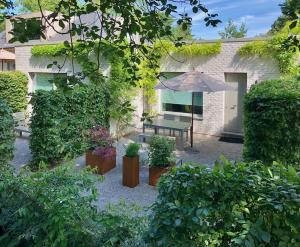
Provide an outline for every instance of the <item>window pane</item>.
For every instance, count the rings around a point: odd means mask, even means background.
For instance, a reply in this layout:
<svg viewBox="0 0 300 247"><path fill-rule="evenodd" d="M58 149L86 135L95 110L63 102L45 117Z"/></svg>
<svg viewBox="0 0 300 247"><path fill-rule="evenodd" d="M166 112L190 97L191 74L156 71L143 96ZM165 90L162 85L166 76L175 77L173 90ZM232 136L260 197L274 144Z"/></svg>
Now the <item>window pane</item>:
<svg viewBox="0 0 300 247"><path fill-rule="evenodd" d="M66 78L66 74L50 73L37 73L36 76L35 86L35 90L44 90L49 91L55 88L53 83L55 79L62 79Z"/></svg>
<svg viewBox="0 0 300 247"><path fill-rule="evenodd" d="M53 76L54 75L50 74L37 73L36 76L35 90L44 90L49 91L53 89L53 83L49 81L53 80Z"/></svg>
<svg viewBox="0 0 300 247"><path fill-rule="evenodd" d="M192 106L188 105L171 104L167 104L163 103L162 105L163 107L163 111L177 112L180 113L192 113ZM197 114L202 115L203 113L203 107L201 106L194 106L194 113Z"/></svg>
<svg viewBox="0 0 300 247"><path fill-rule="evenodd" d="M190 92L176 92L169 90L165 89L167 90L161 90L161 100L163 111L177 112L182 113L191 113L192 111L192 93ZM203 93L201 92L195 92L194 95L194 113L202 115L203 111ZM160 80L164 81L165 80L170 79L184 73L170 72L166 72L161 74Z"/></svg>

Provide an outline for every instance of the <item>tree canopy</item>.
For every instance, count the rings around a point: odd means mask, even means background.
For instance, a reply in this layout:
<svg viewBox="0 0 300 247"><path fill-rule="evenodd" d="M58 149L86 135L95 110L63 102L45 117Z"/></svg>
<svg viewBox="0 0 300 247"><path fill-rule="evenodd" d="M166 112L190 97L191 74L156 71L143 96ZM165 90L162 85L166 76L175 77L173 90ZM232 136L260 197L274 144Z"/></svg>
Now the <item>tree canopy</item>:
<svg viewBox="0 0 300 247"><path fill-rule="evenodd" d="M246 37L248 29L247 30L246 25L247 24L243 23L238 27L238 25L234 23L235 22L231 19L229 19L226 27L225 27L223 31L219 32L220 37L223 39L237 38L241 38Z"/></svg>
<svg viewBox="0 0 300 247"><path fill-rule="evenodd" d="M284 28L288 22L293 21L291 20L299 19L300 11L300 1L298 0L284 0L286 1L282 4L280 4L282 13L282 15L278 17L278 18L273 24L270 31L271 34L278 32Z"/></svg>

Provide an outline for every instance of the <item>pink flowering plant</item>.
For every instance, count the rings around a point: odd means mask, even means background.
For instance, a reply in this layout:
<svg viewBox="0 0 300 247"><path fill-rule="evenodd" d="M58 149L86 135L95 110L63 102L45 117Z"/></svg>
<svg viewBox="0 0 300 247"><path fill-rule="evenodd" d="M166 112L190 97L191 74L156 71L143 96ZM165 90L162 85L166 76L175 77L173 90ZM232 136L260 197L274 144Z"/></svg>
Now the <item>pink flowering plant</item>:
<svg viewBox="0 0 300 247"><path fill-rule="evenodd" d="M115 156L116 152L114 147L112 146L113 142L113 140L110 135L108 129L99 125L96 125L96 126L92 128L89 130L90 144L89 146L91 150L93 150L95 154L99 155L106 158L111 158L111 157Z"/></svg>

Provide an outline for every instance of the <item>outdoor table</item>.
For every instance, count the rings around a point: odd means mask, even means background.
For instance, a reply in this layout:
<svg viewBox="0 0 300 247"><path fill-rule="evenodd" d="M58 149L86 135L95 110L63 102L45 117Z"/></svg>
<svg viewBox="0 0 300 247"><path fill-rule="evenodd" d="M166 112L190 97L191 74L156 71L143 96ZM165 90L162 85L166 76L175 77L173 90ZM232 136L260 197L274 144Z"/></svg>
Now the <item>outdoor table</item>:
<svg viewBox="0 0 300 247"><path fill-rule="evenodd" d="M154 129L154 133L157 134L159 129L165 129L173 131L179 131L180 141L179 147L181 151L182 150L184 149L184 132L186 132L190 129L191 125L191 123L187 122L182 122L178 121L170 120L156 118L151 121L153 122L147 121L145 121L143 125L143 133L145 133L145 129L148 128Z"/></svg>

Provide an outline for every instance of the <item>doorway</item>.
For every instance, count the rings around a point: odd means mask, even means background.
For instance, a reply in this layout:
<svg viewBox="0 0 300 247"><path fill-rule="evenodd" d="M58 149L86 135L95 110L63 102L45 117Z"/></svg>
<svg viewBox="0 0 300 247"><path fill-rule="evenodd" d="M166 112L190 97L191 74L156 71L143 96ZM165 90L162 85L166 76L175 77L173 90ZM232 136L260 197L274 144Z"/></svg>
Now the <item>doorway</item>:
<svg viewBox="0 0 300 247"><path fill-rule="evenodd" d="M224 132L234 133L239 134L243 134L243 101L245 96L247 92L247 73L225 73L225 82L229 84L229 85L236 90L226 91L225 94L225 101L224 124Z"/></svg>

